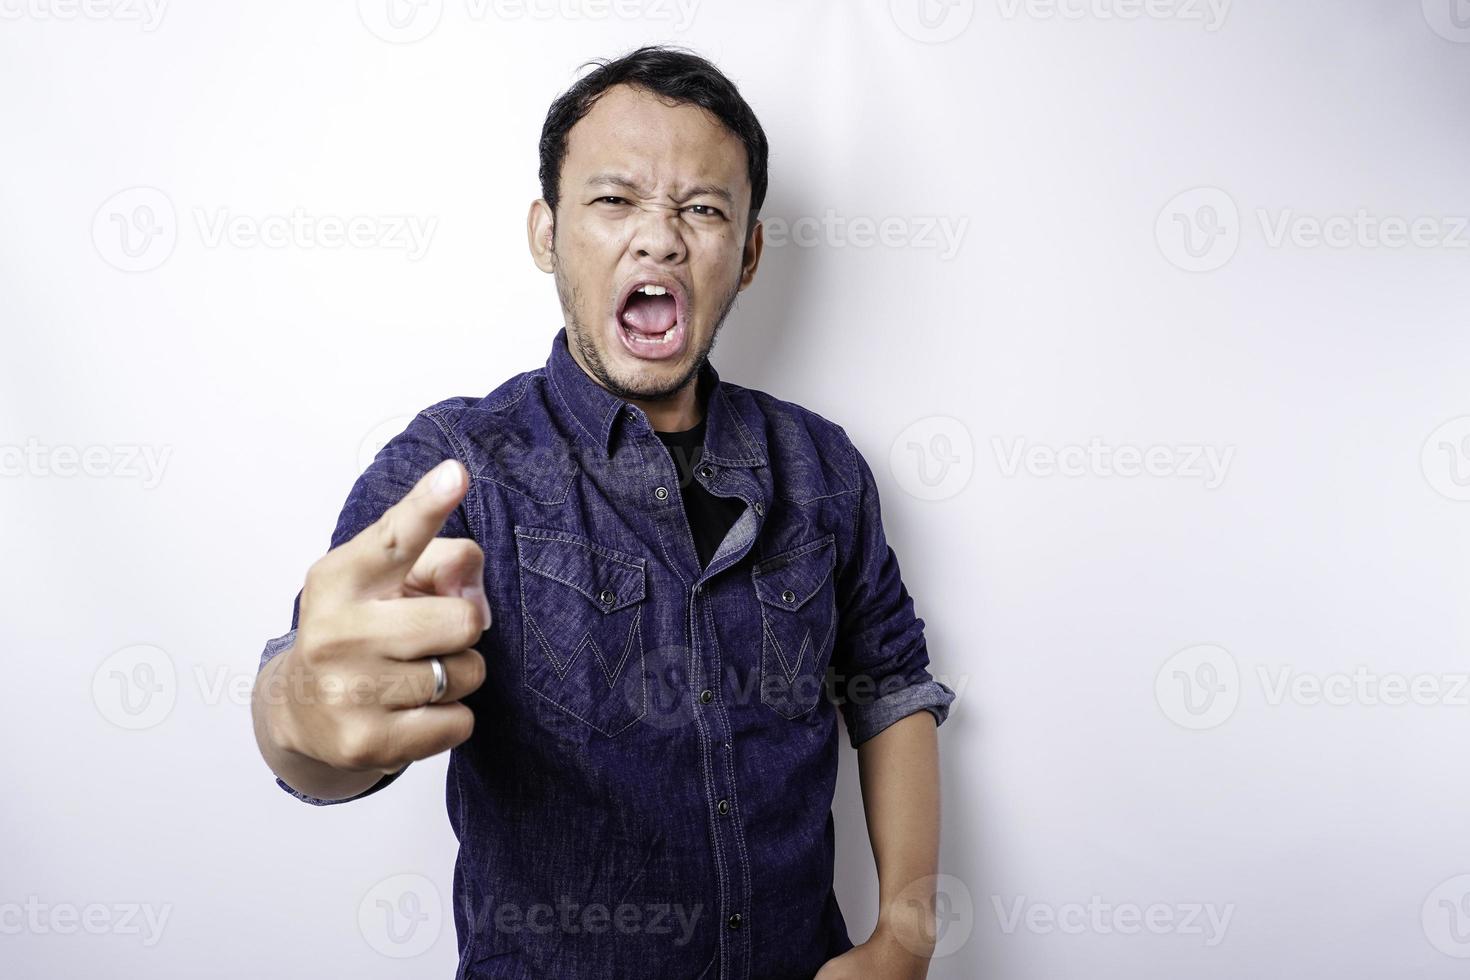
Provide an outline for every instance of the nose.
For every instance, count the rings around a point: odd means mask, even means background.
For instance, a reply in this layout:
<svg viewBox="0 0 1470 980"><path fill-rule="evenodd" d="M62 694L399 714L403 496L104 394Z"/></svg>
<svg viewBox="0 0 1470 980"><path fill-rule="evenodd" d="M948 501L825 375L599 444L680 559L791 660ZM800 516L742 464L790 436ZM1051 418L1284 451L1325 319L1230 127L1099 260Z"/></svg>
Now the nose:
<svg viewBox="0 0 1470 980"><path fill-rule="evenodd" d="M681 262L686 254L686 247L679 227L680 213L677 208L651 207L642 211L637 219L630 244L635 257L641 260L650 260L662 264L671 264Z"/></svg>

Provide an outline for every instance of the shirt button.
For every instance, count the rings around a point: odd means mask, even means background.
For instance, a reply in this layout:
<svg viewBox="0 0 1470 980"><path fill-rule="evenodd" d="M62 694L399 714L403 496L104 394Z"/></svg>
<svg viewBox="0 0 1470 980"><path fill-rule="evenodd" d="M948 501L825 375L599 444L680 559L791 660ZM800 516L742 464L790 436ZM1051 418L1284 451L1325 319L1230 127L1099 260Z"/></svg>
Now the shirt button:
<svg viewBox="0 0 1470 980"><path fill-rule="evenodd" d="M714 471L709 465L701 465L698 470L699 475L707 479L714 475Z"/></svg>
<svg viewBox="0 0 1470 980"><path fill-rule="evenodd" d="M654 494L657 499L661 501L665 500L669 497L669 492L667 488L662 486L660 486L655 489Z"/></svg>
<svg viewBox="0 0 1470 980"><path fill-rule="evenodd" d="M713 691L706 689L700 693L699 698L702 704L708 704L712 702L713 698Z"/></svg>
<svg viewBox="0 0 1470 980"><path fill-rule="evenodd" d="M783 602L790 604L795 602L796 596L794 592L790 590L784 590L781 597Z"/></svg>
<svg viewBox="0 0 1470 980"><path fill-rule="evenodd" d="M610 606L615 602L616 596L611 590L603 589L599 594L599 600L603 605Z"/></svg>
<svg viewBox="0 0 1470 980"><path fill-rule="evenodd" d="M734 913L727 919L728 927L732 930L736 930L740 929L743 921L740 913Z"/></svg>
<svg viewBox="0 0 1470 980"><path fill-rule="evenodd" d="M730 807L727 800L720 800L717 805L718 813L722 815L728 814Z"/></svg>

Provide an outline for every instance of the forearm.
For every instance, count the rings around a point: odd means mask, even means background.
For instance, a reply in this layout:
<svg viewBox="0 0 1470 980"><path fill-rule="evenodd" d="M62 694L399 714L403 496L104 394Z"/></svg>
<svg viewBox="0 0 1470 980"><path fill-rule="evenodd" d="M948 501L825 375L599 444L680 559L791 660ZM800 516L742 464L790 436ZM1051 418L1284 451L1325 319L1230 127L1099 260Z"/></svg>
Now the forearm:
<svg viewBox="0 0 1470 980"><path fill-rule="evenodd" d="M274 774L299 792L323 800L339 800L358 795L376 784L383 774L375 770L359 771L340 770L292 749L282 731L280 716L281 699L291 696L292 688L282 671L288 669L291 650L287 649L274 657L258 673L252 693L252 715L255 738L263 758Z"/></svg>
<svg viewBox="0 0 1470 980"><path fill-rule="evenodd" d="M897 940L905 950L924 960L932 951L934 939L934 877L937 873L940 824L940 787L936 722L929 711L923 709L898 721L858 747L860 777L867 825L879 879L879 922L874 935Z"/></svg>

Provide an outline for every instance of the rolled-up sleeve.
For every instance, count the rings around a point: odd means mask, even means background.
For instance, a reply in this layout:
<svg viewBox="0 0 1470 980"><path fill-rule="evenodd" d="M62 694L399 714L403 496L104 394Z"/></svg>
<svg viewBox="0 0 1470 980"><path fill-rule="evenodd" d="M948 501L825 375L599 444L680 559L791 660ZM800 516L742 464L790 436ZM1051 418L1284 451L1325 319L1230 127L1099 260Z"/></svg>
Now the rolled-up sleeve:
<svg viewBox="0 0 1470 980"><path fill-rule="evenodd" d="M422 476L444 459L464 457L455 448L440 415L458 400L451 400L431 407L418 414L403 431L388 442L354 484L342 508L330 542L329 550L347 542L380 518L382 514L404 497ZM301 793L278 777L274 780L281 789L304 802L320 806L351 802L373 794L388 786L406 771L406 766L395 773L386 775L362 793L337 800L324 800ZM299 624L301 593L299 589L293 604L291 630L267 641L260 657L258 671L294 644ZM437 536L455 538L470 536L465 508L462 503L449 517Z"/></svg>
<svg viewBox="0 0 1470 980"><path fill-rule="evenodd" d="M879 497L872 470L856 448L851 449L859 480L856 521L851 545L838 577L841 591L838 632L833 658L834 690L845 719L851 744L855 747L912 713L928 709L938 725L944 723L956 694L930 674L923 620L915 615L913 602L903 583L897 558L884 535Z"/></svg>

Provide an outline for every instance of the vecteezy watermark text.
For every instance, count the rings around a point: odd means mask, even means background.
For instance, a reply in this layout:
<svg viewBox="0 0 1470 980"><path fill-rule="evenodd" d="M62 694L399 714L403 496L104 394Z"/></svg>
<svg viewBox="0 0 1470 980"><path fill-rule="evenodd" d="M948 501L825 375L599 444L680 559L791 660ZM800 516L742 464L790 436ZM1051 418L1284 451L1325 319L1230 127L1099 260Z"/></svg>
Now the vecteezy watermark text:
<svg viewBox="0 0 1470 980"><path fill-rule="evenodd" d="M172 447L135 444L47 445L32 437L22 445L0 443L0 478L71 478L79 476L100 479L140 480L144 489L154 489L160 484L172 452Z"/></svg>
<svg viewBox="0 0 1470 980"><path fill-rule="evenodd" d="M1224 482L1235 453L1235 447L1191 444L1138 447L1131 445L1109 445L1096 436L1084 444L1070 444L1057 447L1030 443L1022 437L1007 441L999 437L992 437L991 443L1001 475L1010 478L1024 472L1033 477L1109 477L1136 478L1141 476L1200 480L1205 489L1216 489Z"/></svg>
<svg viewBox="0 0 1470 980"><path fill-rule="evenodd" d="M1325 250L1329 252L1398 253L1462 252L1470 250L1470 216L1457 214L1393 213L1367 208L1319 213L1305 212L1293 207L1271 209L1258 207L1251 211L1260 242L1273 252ZM1170 200L1156 217L1155 234L1160 251L1171 264L1188 272L1212 272L1232 261L1250 224L1229 192L1217 187L1203 186L1184 191Z"/></svg>
<svg viewBox="0 0 1470 980"><path fill-rule="evenodd" d="M359 215L344 217L333 215L314 215L297 206L287 214L267 215L236 214L228 208L195 208L193 213L201 240L207 248L217 248L223 245L243 249L261 246L269 248L378 249L403 251L410 261L418 261L426 253L438 224L438 217L410 215Z"/></svg>
<svg viewBox="0 0 1470 980"><path fill-rule="evenodd" d="M246 213L227 206L195 207L187 211L199 244L208 249L335 250L374 250L403 253L409 261L419 261L427 254L438 227L438 217L409 214L352 214L316 213L299 206L280 212ZM98 254L111 266L125 272L146 272L159 268L171 257L188 222L182 219L171 198L157 187L137 186L113 194L98 209L93 218L92 239Z"/></svg>
<svg viewBox="0 0 1470 980"><path fill-rule="evenodd" d="M161 24L169 0L0 0L0 21L19 21L23 20L64 22L80 20L99 21L111 20L121 23L137 23L143 32L154 32Z"/></svg>
<svg viewBox="0 0 1470 980"><path fill-rule="evenodd" d="M1134 935L1145 932L1156 935L1202 936L1205 947L1215 947L1224 940L1236 906L1232 903L1220 906L1213 903L1154 903L1143 905L1128 902L1110 903L1095 894L1087 901L1056 904L1030 901L1025 895L1007 899L993 894L991 900L1001 931L1009 936L1022 929L1037 935L1060 933L1067 935Z"/></svg>
<svg viewBox="0 0 1470 980"><path fill-rule="evenodd" d="M960 251L969 223L969 217L948 215L902 216L892 215L879 218L864 215L847 216L829 208L819 217L812 215L792 217L775 215L762 218L764 242L769 247L783 247L789 245L799 248L849 248L866 249L876 247L896 250L907 249L935 252L941 261L951 260Z"/></svg>
<svg viewBox="0 0 1470 980"><path fill-rule="evenodd" d="M524 21L604 22L610 20L666 25L676 33L682 33L692 26L701 0L465 0L455 6L456 14L475 24L492 20L502 23ZM437 30L445 14L445 0L357 0L359 17L364 26L379 39L396 44L410 44L424 39Z"/></svg>
<svg viewBox="0 0 1470 980"><path fill-rule="evenodd" d="M1029 19L1079 21L1083 20L1112 21L1164 20L1202 24L1206 32L1214 33L1223 26L1229 14L1233 0L997 0L1002 19L1014 20L1024 16Z"/></svg>
<svg viewBox="0 0 1470 980"><path fill-rule="evenodd" d="M45 934L73 935L79 932L95 935L142 936L142 946L150 948L159 942L173 908L172 904L155 905L148 903L127 902L110 904L94 902L83 905L68 902L46 903L35 895L31 895L23 902L0 902L0 935Z"/></svg>
<svg viewBox="0 0 1470 980"><path fill-rule="evenodd" d="M1343 670L1323 671L1302 670L1291 664L1256 664L1253 671L1243 672L1233 653L1216 644L1201 644L1182 649L1167 659L1155 675L1155 698L1165 716L1182 727L1194 730L1214 729L1230 719L1254 679L1258 703L1268 708L1452 708L1470 708L1470 674L1463 672L1410 672L1376 670L1364 663Z"/></svg>

